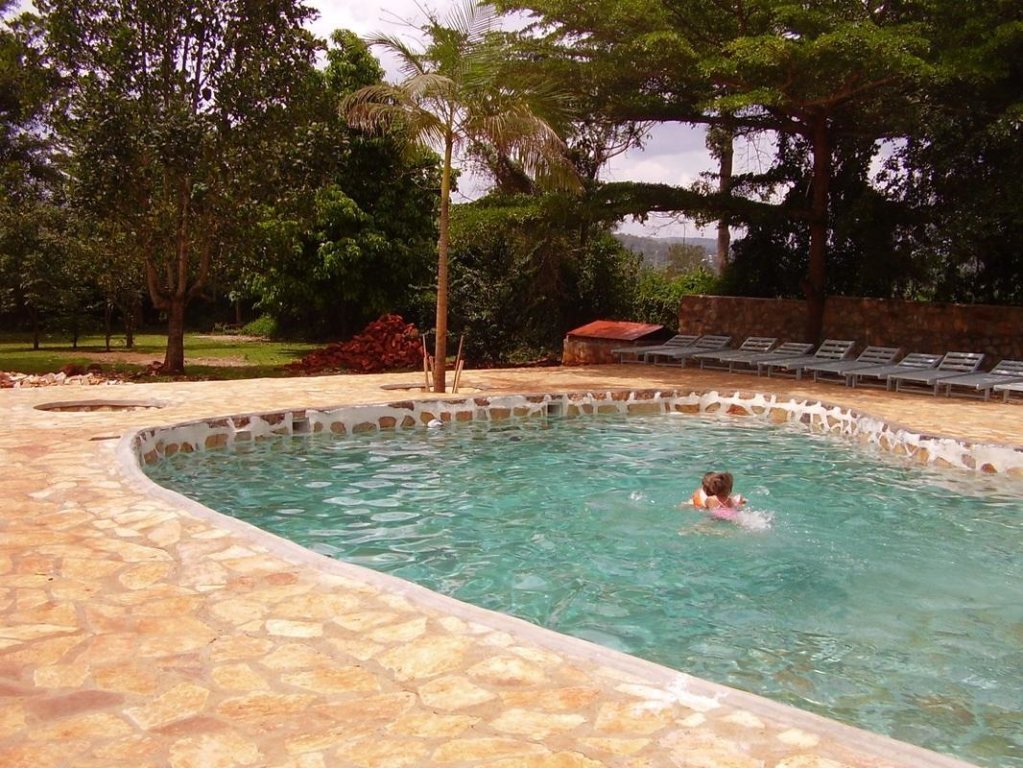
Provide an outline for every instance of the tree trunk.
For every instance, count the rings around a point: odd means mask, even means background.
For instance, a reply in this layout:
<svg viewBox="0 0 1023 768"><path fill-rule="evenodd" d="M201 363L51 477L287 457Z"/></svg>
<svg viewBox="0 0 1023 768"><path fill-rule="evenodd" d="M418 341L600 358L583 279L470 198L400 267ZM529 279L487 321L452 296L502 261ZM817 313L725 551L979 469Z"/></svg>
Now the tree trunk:
<svg viewBox="0 0 1023 768"><path fill-rule="evenodd" d="M448 298L448 260L450 192L453 137L449 130L445 138L445 149L442 170L439 224L436 311L435 330L434 373L433 388L434 392L446 392L446 357Z"/></svg>
<svg viewBox="0 0 1023 768"><path fill-rule="evenodd" d="M142 304L141 299L135 297L122 308L122 312L124 321L126 349L131 350L134 348L134 340L135 330L142 313Z"/></svg>
<svg viewBox="0 0 1023 768"><path fill-rule="evenodd" d="M111 352L112 323L114 308L113 302L108 300L104 305L104 320L105 342L105 352Z"/></svg>
<svg viewBox="0 0 1023 768"><path fill-rule="evenodd" d="M188 284L191 245L189 237L191 216L190 199L192 189L190 180L186 176L178 183L177 213L176 252L174 261L169 264L166 270L167 291L165 296L161 296L156 278L156 269L147 257L147 280L154 305L168 312L167 346L163 368L163 374L184 375L184 339L185 311L190 298L200 287L204 279L205 267L200 268L200 274L189 289Z"/></svg>
<svg viewBox="0 0 1023 768"><path fill-rule="evenodd" d="M732 184L734 149L732 132L728 129L727 136L721 136L719 147L719 192L723 195L728 195L731 190ZM730 227L727 219L723 217L719 221L717 227L717 260L716 267L720 273L729 263L730 249Z"/></svg>
<svg viewBox="0 0 1023 768"><path fill-rule="evenodd" d="M33 350L40 350L40 326L38 313L34 308L30 310L30 314L32 323L33 343Z"/></svg>
<svg viewBox="0 0 1023 768"><path fill-rule="evenodd" d="M807 304L806 341L817 343L822 338L825 300L826 266L831 148L827 118L822 116L814 122L812 135L813 159L812 199L809 230L810 234L808 274L803 286Z"/></svg>
<svg viewBox="0 0 1023 768"><path fill-rule="evenodd" d="M182 297L175 296L171 298L168 309L167 342L165 359L162 372L166 374L179 375L184 374L184 345L183 341L186 300Z"/></svg>

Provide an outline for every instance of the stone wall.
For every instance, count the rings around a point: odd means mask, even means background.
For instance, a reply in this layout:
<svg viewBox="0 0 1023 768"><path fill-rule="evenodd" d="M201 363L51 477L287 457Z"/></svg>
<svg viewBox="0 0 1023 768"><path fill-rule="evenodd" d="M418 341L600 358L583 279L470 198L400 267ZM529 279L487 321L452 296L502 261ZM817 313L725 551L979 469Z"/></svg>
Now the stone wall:
<svg viewBox="0 0 1023 768"><path fill-rule="evenodd" d="M823 329L823 338L852 339L858 342L857 352L865 345L899 346L908 352L943 353L949 351L981 351L987 356L983 367L987 368L1002 359L1023 359L1023 307L932 303L845 297L829 297L826 302ZM685 296L679 309L679 330L683 333L732 335L735 346L748 336L775 336L784 341L803 341L805 334L806 303L801 300L713 296Z"/></svg>

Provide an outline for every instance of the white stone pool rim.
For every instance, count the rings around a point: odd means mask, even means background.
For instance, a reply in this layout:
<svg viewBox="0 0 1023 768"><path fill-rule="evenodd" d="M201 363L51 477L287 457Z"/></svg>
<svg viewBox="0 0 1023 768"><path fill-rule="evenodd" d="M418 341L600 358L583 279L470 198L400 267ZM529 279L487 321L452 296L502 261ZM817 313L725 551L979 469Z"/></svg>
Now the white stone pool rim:
<svg viewBox="0 0 1023 768"><path fill-rule="evenodd" d="M922 434L851 408L805 398L790 398L773 394L666 389L631 389L542 394L482 396L436 400L406 400L377 404L287 410L204 419L141 430L125 437L140 462L148 465L177 452L191 452L274 436L328 432L343 434L390 429L423 428L436 419L442 422L493 421L542 418L550 416L690 414L756 418L778 424L801 425L811 432L831 434L907 458L920 465L1023 477L1023 448Z"/></svg>

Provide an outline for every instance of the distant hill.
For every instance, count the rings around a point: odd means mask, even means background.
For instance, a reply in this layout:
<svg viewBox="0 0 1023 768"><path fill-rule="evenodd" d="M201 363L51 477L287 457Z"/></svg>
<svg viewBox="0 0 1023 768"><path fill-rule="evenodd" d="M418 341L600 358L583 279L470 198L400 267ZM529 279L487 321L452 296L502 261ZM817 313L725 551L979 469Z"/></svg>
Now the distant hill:
<svg viewBox="0 0 1023 768"><path fill-rule="evenodd" d="M716 239L696 237L652 237L638 236L619 233L614 235L624 247L642 255L646 264L655 267L661 267L666 263L668 250L672 245L683 244L697 246L703 249L709 255L708 265L713 264L713 257L716 253L717 245Z"/></svg>

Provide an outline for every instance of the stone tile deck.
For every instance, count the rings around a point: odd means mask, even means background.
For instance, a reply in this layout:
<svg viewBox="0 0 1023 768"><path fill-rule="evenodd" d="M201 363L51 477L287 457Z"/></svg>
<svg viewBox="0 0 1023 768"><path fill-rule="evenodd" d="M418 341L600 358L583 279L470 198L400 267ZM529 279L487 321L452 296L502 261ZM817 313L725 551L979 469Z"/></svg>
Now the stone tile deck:
<svg viewBox="0 0 1023 768"><path fill-rule="evenodd" d="M410 374L0 391L0 500L0 766L174 766L363 766L528 767L859 768L965 765L960 762L863 732L440 597L419 588L309 553L160 493L151 493L116 462L117 437L137 428L229 414L393 401L411 394L383 391L381 385L419 381ZM463 383L486 392L556 392L595 388L684 387L785 393L850 406L925 433L983 442L1014 443L1023 432L1023 406L955 400L716 372L624 366L468 372ZM160 403L159 410L66 412L36 410L41 403L98 400Z"/></svg>

